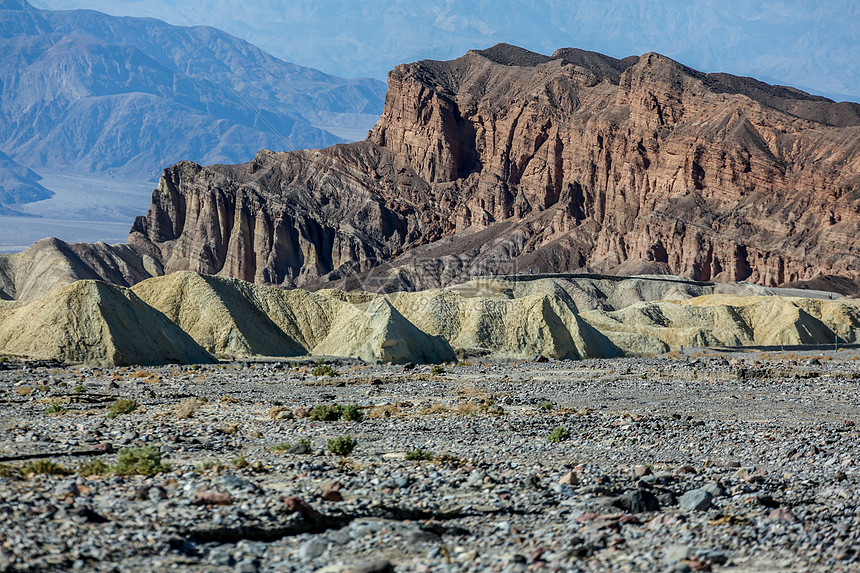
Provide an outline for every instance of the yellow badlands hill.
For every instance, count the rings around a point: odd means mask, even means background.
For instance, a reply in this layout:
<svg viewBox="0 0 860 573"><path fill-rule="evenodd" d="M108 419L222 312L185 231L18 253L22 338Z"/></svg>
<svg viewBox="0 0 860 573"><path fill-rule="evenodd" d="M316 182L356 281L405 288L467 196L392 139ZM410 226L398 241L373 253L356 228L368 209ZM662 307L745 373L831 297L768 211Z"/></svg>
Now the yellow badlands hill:
<svg viewBox="0 0 860 573"><path fill-rule="evenodd" d="M188 335L161 313L146 304L128 289L97 281L85 280L61 287L30 303L4 303L0 315L0 349L4 354L24 356L40 359L57 359L67 362L106 366L116 365L212 362L212 357Z"/></svg>
<svg viewBox="0 0 860 573"><path fill-rule="evenodd" d="M713 294L674 301L638 302L621 309L576 311L581 301L544 284L508 289L497 286L467 285L455 288L385 295L360 292L286 290L189 272L180 272L144 281L129 289L89 280L60 287L31 302L0 301L0 353L98 365L207 362L213 355L219 358L314 355L353 357L372 362L438 362L454 360L459 353L502 359L523 359L538 354L557 359L620 356L626 354L657 354L683 347L831 343L836 335L841 342L856 343L860 337L860 308L855 302L778 296L740 296Z"/></svg>
<svg viewBox="0 0 860 573"><path fill-rule="evenodd" d="M409 322L381 295L364 295L361 300L337 291L310 292L297 289L289 290L257 285L234 279L203 275L191 272L179 272L143 281L132 289L143 301L162 312L209 351L220 357L291 356L308 354L356 357L367 361L396 362L440 362L455 359L454 352L445 340L422 331Z"/></svg>

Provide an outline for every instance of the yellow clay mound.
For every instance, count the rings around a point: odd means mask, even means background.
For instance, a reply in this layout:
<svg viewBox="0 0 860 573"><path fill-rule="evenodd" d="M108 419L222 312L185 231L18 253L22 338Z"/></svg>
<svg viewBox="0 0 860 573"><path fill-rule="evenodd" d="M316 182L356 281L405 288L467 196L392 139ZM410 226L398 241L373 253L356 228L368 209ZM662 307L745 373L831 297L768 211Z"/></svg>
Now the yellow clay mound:
<svg viewBox="0 0 860 573"><path fill-rule="evenodd" d="M683 347L708 346L763 346L832 343L836 335L842 343L860 339L860 306L841 300L711 294L679 300L638 302L616 311L592 310L577 312L584 292L548 280L527 286L488 281L454 288L384 295L361 292L287 290L190 272L179 272L142 281L130 290L88 280L61 287L31 303L0 301L0 352L102 365L208 361L210 353L223 358L266 356L329 355L360 358L370 362L438 362L455 360L458 353L502 359L525 359L537 354L559 359L620 356L626 354L658 354ZM619 297L636 298L657 287L643 281L619 288ZM686 297L691 292L683 286L664 288L659 295Z"/></svg>
<svg viewBox="0 0 860 573"><path fill-rule="evenodd" d="M31 303L21 304L5 316L0 325L0 349L3 353L41 359L57 359L69 362L104 366L141 364L148 365L171 363L204 363L212 361L212 357L190 337L165 316L140 300L131 290L98 281L87 280L60 287Z"/></svg>

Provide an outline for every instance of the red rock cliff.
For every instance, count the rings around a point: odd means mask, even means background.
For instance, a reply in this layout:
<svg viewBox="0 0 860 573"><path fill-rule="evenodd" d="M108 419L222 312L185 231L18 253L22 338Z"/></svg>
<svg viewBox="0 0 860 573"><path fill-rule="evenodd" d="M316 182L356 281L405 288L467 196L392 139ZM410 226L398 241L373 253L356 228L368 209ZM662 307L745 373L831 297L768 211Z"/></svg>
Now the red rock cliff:
<svg viewBox="0 0 860 573"><path fill-rule="evenodd" d="M551 58L502 44L449 62L426 61L399 66L390 73L385 111L366 142L320 150L285 153L262 152L248 165L206 167L183 162L166 170L147 215L136 222L129 241L161 262L166 271L189 269L273 284L320 286L356 273L365 275L382 262L406 289L449 283L477 269L512 268L561 271L585 267L600 270L660 269L702 280L748 280L770 286L826 274L857 278L860 270L860 107L724 74L703 74L655 53L620 60L574 49L559 50Z"/></svg>

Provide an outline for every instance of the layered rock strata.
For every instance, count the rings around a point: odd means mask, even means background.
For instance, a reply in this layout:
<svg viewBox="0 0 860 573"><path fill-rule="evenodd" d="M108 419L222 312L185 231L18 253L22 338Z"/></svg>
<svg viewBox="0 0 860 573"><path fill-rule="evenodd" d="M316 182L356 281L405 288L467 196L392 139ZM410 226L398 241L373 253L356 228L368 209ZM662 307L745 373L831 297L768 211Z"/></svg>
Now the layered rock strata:
<svg viewBox="0 0 860 573"><path fill-rule="evenodd" d="M857 276L860 199L860 105L834 102L794 90L723 74L703 74L655 53L619 60L574 49L559 50L551 58L502 44L449 62L426 61L399 66L390 73L385 109L367 142L299 153L260 153L250 164L202 168L185 162L166 170L148 214L135 223L130 242L161 260L166 271L188 269L270 284L318 286L387 265L386 281L405 289L445 285L481 271L600 269L659 269L701 280L747 280L769 286L826 275Z"/></svg>

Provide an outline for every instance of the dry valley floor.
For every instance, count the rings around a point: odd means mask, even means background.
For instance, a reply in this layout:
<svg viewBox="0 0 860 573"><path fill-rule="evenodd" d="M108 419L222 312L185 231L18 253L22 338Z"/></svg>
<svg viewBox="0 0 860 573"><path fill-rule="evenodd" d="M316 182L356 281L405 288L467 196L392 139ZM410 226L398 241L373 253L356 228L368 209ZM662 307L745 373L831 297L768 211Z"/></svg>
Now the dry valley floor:
<svg viewBox="0 0 860 573"><path fill-rule="evenodd" d="M860 415L858 353L849 349L833 353L702 353L650 359L616 359L405 367L351 363L270 362L182 367L92 369L43 364L0 364L0 488L0 571L420 571L827 571L860 569Z"/></svg>

